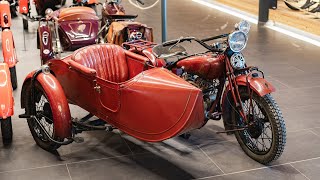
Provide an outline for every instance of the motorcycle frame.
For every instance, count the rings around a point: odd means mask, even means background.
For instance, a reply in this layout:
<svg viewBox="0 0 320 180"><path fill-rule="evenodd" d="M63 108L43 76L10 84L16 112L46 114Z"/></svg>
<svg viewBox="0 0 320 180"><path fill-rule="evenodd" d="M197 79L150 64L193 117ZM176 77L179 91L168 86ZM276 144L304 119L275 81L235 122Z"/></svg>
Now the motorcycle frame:
<svg viewBox="0 0 320 180"><path fill-rule="evenodd" d="M226 111L225 107L226 100L228 97L229 92L236 107L235 108L240 114L241 118L243 118L245 122L249 121L244 111L239 91L239 86L246 87L249 95L249 99L250 103L249 112L253 110L252 107L253 103L252 99L253 91L261 97L270 93L275 92L274 86L264 79L264 74L256 67L251 66L238 70L241 71L248 72L243 75L236 76L234 68L231 66L229 57L228 56L227 49L223 51L212 47L204 42L226 37L230 34L225 34L217 36L208 38L200 40L192 37L185 38L185 41L189 41L193 40L197 42L209 50L209 52L218 53L219 56L223 56L224 61L225 73L218 78L219 80L218 93L216 98L209 109L209 114L213 114L214 119L221 119L221 115L225 115L227 110ZM141 40L136 41L123 43L122 47L132 48L136 51L141 52L144 56L143 50L153 48L156 44L147 41ZM177 60L174 64L166 67L169 69L175 68L178 61L185 59L183 58ZM178 41L167 42L167 45L172 45L176 44L180 42L180 40L176 40ZM262 77L253 77L254 72L260 72L262 75ZM231 125L230 119L225 119L224 117L225 126ZM238 129L234 129L234 127L230 129L226 127L226 132L240 130ZM148 57L150 61L152 60Z"/></svg>

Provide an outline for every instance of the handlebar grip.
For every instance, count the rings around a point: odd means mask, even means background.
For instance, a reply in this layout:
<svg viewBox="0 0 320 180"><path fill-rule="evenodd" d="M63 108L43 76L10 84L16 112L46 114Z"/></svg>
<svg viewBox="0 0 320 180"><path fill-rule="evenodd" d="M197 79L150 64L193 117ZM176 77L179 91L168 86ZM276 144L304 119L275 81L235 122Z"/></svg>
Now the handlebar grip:
<svg viewBox="0 0 320 180"><path fill-rule="evenodd" d="M140 0L135 0L138 2L142 5L146 4L144 2Z"/></svg>

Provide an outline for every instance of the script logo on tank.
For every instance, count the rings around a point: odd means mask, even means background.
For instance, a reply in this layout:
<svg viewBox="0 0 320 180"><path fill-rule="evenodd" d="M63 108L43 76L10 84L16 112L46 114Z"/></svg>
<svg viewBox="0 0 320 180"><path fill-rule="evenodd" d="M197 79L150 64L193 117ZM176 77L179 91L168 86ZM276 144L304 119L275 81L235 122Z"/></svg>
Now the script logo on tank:
<svg viewBox="0 0 320 180"><path fill-rule="evenodd" d="M42 41L44 45L48 45L49 37L49 33L46 31L44 31L42 35Z"/></svg>
<svg viewBox="0 0 320 180"><path fill-rule="evenodd" d="M82 25L79 25L77 29L79 33L80 32L83 33L86 27L86 25L84 24L80 24Z"/></svg>

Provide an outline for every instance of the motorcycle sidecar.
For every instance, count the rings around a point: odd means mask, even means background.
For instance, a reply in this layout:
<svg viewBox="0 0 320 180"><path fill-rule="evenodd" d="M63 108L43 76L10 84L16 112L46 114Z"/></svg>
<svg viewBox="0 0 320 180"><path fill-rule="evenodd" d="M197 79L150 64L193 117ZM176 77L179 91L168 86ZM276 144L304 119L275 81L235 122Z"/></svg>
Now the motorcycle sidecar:
<svg viewBox="0 0 320 180"><path fill-rule="evenodd" d="M51 73L41 73L37 76L32 72L26 79L23 86L21 103L23 108L26 108L26 117L30 117L32 107L27 106L38 104L38 102L30 102L30 88L34 87L31 82L34 82L47 98L48 105L46 116L42 116L38 113L34 115L37 119L41 119L45 117L52 117L51 123L54 127L50 137L61 140L65 138L71 138L70 113L68 108L67 101L79 106L113 126L128 134L144 141L155 142L164 140L200 127L204 124L204 114L202 94L201 90L193 86L164 68L156 68L148 66L149 60L144 57L125 50L119 46L110 44L100 44L85 47L76 51L71 55L60 60L50 60L47 64L49 65Z"/></svg>

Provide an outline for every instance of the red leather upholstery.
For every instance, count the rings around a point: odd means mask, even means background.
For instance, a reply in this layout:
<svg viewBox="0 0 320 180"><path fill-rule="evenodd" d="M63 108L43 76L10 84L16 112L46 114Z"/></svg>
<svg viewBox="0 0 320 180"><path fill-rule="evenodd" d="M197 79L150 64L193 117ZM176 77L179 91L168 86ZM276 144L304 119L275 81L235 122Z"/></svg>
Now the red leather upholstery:
<svg viewBox="0 0 320 180"><path fill-rule="evenodd" d="M93 45L82 48L74 52L71 59L84 66L96 70L97 76L101 78L109 81L118 83L123 82L129 79L129 75L127 62L125 52L126 51L119 46L110 44L101 44L97 45Z"/></svg>

